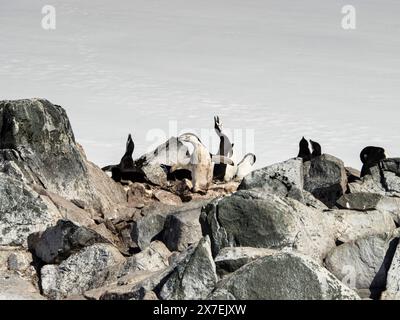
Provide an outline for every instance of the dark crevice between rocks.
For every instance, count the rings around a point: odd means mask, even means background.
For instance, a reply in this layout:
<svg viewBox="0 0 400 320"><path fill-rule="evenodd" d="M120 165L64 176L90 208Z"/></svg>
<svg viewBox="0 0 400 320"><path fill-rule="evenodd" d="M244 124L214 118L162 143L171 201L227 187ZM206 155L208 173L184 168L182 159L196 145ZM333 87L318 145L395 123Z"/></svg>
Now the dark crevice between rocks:
<svg viewBox="0 0 400 320"><path fill-rule="evenodd" d="M374 300L379 300L382 292L386 290L387 276L388 270L389 270L399 242L399 238L394 238L390 243L382 264L375 276L371 284L369 289L371 293L370 298Z"/></svg>

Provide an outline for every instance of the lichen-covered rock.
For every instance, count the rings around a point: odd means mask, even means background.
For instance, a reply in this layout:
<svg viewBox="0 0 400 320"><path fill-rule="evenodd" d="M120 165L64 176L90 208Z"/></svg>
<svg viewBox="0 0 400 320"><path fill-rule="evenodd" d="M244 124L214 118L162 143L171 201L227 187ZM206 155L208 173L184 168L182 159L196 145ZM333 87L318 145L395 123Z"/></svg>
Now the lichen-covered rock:
<svg viewBox="0 0 400 320"><path fill-rule="evenodd" d="M71 295L78 295L88 290L100 287L105 284L109 276L107 269L111 268L114 266L125 262L125 258L120 253L114 246L107 244L95 244L83 249L79 252L70 256L59 265L46 265L41 268L41 285L45 296L52 299L61 299Z"/></svg>
<svg viewBox="0 0 400 320"><path fill-rule="evenodd" d="M49 201L41 197L31 188L23 183L8 176L0 173L0 245L18 245L27 246L27 239L30 234L35 232L42 231L54 224L61 216L56 207Z"/></svg>
<svg viewBox="0 0 400 320"><path fill-rule="evenodd" d="M290 198L283 198L275 195L254 190L242 190L224 198L215 200L206 206L200 217L203 233L210 235L214 257L223 247L236 246L247 246L259 248L270 248L274 249L291 248L315 258L316 261L321 261L330 250L335 247L334 228L334 220L330 216Z"/></svg>
<svg viewBox="0 0 400 320"><path fill-rule="evenodd" d="M347 191L347 176L343 161L339 159L327 154L323 154L322 156L314 158L304 163L304 189L308 191L330 208L336 204L337 199L341 197Z"/></svg>
<svg viewBox="0 0 400 320"><path fill-rule="evenodd" d="M101 212L112 210L115 204L125 201L125 194L121 186L117 185L99 168L86 160L83 151L75 141L71 126L65 111L62 107L55 105L44 99L26 99L13 101L9 100L0 101L0 161L3 167L10 167L10 162L14 163L19 169L25 180L32 184L36 184L67 199L79 202L86 208L92 208Z"/></svg>
<svg viewBox="0 0 400 320"><path fill-rule="evenodd" d="M243 299L252 300L351 300L359 299L358 295L342 283L334 276L329 272L311 259L303 255L293 252L278 252L258 259L245 265L219 282L216 288L208 298L215 300L239 300Z"/></svg>

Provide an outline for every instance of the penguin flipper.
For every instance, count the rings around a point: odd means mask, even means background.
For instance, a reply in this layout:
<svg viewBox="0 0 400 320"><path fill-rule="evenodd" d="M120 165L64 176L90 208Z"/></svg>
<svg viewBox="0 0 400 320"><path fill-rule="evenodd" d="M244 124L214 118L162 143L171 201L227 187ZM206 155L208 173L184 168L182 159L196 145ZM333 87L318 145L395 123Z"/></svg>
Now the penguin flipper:
<svg viewBox="0 0 400 320"><path fill-rule="evenodd" d="M113 168L118 167L120 166L118 165L109 165L104 167L103 166L102 171L111 172Z"/></svg>

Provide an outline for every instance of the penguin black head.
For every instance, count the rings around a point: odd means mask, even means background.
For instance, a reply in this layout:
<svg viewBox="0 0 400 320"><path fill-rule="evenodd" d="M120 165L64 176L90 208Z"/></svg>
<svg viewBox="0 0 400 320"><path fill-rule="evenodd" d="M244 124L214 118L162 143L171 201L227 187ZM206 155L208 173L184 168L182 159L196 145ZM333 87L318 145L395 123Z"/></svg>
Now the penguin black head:
<svg viewBox="0 0 400 320"><path fill-rule="evenodd" d="M367 146L361 151L360 155L360 159L363 164L367 164L372 165L370 164L375 164L380 161L386 159L386 157L384 148L372 146Z"/></svg>
<svg viewBox="0 0 400 320"><path fill-rule="evenodd" d="M322 152L321 153L321 148L320 144L310 139L310 141L312 149L312 156L314 157L321 156Z"/></svg>
<svg viewBox="0 0 400 320"><path fill-rule="evenodd" d="M129 134L128 137L126 144L126 151L125 155L127 155L132 156L134 149L134 143L132 139L131 134Z"/></svg>
<svg viewBox="0 0 400 320"><path fill-rule="evenodd" d="M299 145L299 150L298 157L302 158L304 162L310 160L311 156L311 153L309 149L309 145L307 140L304 137L300 140Z"/></svg>

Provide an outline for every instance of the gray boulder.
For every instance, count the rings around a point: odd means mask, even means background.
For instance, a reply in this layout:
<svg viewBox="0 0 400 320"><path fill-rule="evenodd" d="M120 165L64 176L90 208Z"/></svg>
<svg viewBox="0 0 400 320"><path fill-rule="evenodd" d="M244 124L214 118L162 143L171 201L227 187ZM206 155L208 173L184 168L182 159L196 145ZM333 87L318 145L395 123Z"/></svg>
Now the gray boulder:
<svg viewBox="0 0 400 320"><path fill-rule="evenodd" d="M163 204L154 204L144 208L142 212L143 216L133 222L131 230L131 237L133 242L142 250L149 246L152 241L157 239L157 237L162 237L162 233L167 215L174 212L176 210L176 206L170 206Z"/></svg>
<svg viewBox="0 0 400 320"><path fill-rule="evenodd" d="M75 202L86 208L90 208L102 212L111 210L115 204L125 201L125 194L122 188L116 184L99 168L87 161L81 147L76 143L69 120L64 109L43 99L12 100L0 101L0 161L2 168L18 167L24 179L30 183L39 185L50 191Z"/></svg>
<svg viewBox="0 0 400 320"><path fill-rule="evenodd" d="M284 197L288 196L300 201L303 201L302 191L304 182L303 179L303 164L302 159L297 158L274 164L261 169L255 170L245 177L243 179L237 190L242 190L259 189L265 192L272 193Z"/></svg>
<svg viewBox="0 0 400 320"><path fill-rule="evenodd" d="M339 241L344 243L373 235L377 235L388 232L392 232L397 228L390 213L374 210L365 212L352 210L331 210L324 213L330 215L335 219L335 227L336 233L335 238Z"/></svg>
<svg viewBox="0 0 400 320"><path fill-rule="evenodd" d="M59 263L69 257L70 255L79 251L83 248L98 243L111 243L110 241L91 228L77 225L70 221L66 220L59 220L56 225L45 230L43 233L31 235L28 239L30 249L34 252L36 256L46 263Z"/></svg>
<svg viewBox="0 0 400 320"><path fill-rule="evenodd" d="M205 299L214 288L217 282L216 267L212 257L209 237L202 238L192 253L188 255L176 266L171 274L161 288L159 294L160 298L166 300L198 300Z"/></svg>
<svg viewBox="0 0 400 320"><path fill-rule="evenodd" d="M337 203L340 208L344 208L354 210L359 210L363 211L372 210L378 210L378 211L390 213L396 223L400 223L400 198L395 197L391 197L385 196L381 194L375 193L359 192L361 193L351 193L343 195L342 197L338 199Z"/></svg>
<svg viewBox="0 0 400 320"><path fill-rule="evenodd" d="M62 217L56 207L49 201L41 197L31 188L23 183L8 176L0 173L0 245L8 245L27 246L27 239L30 234L35 232L42 231L54 224Z"/></svg>
<svg viewBox="0 0 400 320"><path fill-rule="evenodd" d="M120 253L114 246L107 244L95 244L83 249L79 252L70 256L59 265L46 265L41 268L41 284L44 295L51 299L61 299L73 295L78 295L88 290L100 287L106 283L109 277L108 269L125 262L125 258Z"/></svg>
<svg viewBox="0 0 400 320"><path fill-rule="evenodd" d="M166 219L163 234L163 241L171 251L182 251L192 244L197 243L202 237L202 232L199 220L202 207L210 201L195 201L185 205L175 212L169 214Z"/></svg>
<svg viewBox="0 0 400 320"><path fill-rule="evenodd" d="M384 234L370 236L343 244L335 248L327 257L325 261L326 268L334 274L339 279L353 288L362 290L369 289L371 293L371 297L376 298L385 289L387 272L389 269L398 241L393 232Z"/></svg>
<svg viewBox="0 0 400 320"><path fill-rule="evenodd" d="M316 157L304 163L304 189L308 191L330 208L336 204L337 199L341 197L347 191L347 177L344 163L339 159L327 154L323 154L322 156Z"/></svg>
<svg viewBox="0 0 400 320"><path fill-rule="evenodd" d="M200 216L203 233L210 236L214 257L224 247L236 247L247 246L259 248L270 248L274 249L293 248L316 259L320 262L330 250L335 247L334 228L334 221L332 217L290 198L282 198L275 195L254 190L245 190L237 192L230 196L215 200L207 205Z"/></svg>
<svg viewBox="0 0 400 320"><path fill-rule="evenodd" d="M293 252L277 252L274 254L267 255L245 265L219 282L216 288L208 298L215 300L240 300L244 299L253 300L354 300L359 299L358 295L343 284L329 272L311 259L303 255Z"/></svg>

